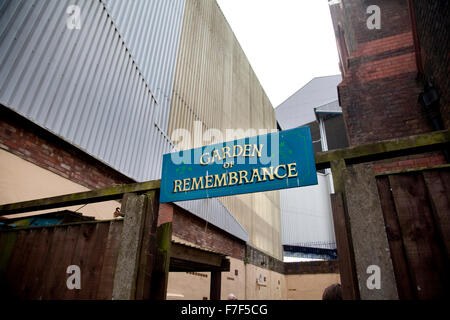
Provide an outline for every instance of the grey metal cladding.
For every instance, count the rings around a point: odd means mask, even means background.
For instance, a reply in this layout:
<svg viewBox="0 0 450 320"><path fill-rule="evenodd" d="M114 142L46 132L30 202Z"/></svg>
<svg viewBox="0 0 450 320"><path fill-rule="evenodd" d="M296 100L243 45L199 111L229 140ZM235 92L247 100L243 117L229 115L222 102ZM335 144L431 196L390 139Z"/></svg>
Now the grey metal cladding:
<svg viewBox="0 0 450 320"><path fill-rule="evenodd" d="M57 0L1 0L0 5L0 102L79 147L88 153L128 176L138 181L161 178L161 154L171 151L170 144L165 135L170 107L169 99L174 75L183 10L183 1L141 1L147 8L134 7L132 11L121 7L130 1L107 1L113 13L111 16L102 1L94 0L65 1ZM77 4L81 10L81 29L70 29L66 26L68 5ZM113 14L118 15L121 10L126 10L118 21L125 30L126 39L116 27ZM139 28L129 29L131 19L148 21ZM159 26L150 28L150 22Z"/></svg>
<svg viewBox="0 0 450 320"><path fill-rule="evenodd" d="M175 72L177 56L184 12L185 0L135 0L131 1L115 0L102 0L106 7L132 55L156 97L159 106L156 121L159 127L166 133L168 123L173 81Z"/></svg>
<svg viewBox="0 0 450 320"><path fill-rule="evenodd" d="M282 103L275 109L277 121L283 130L291 129L311 122L317 120L313 109L338 100L337 90L337 86L342 80L341 74L330 76L320 77L314 78Z"/></svg>
<svg viewBox="0 0 450 320"><path fill-rule="evenodd" d="M146 0L132 1L110 0L0 0L0 103L10 108L122 173L138 181L160 179L162 154L170 152L172 148L166 135L170 106L171 95L184 8L184 0ZM248 241L248 234L217 199L182 204L186 209L243 240ZM67 7L74 4L81 8L81 29L67 29Z"/></svg>

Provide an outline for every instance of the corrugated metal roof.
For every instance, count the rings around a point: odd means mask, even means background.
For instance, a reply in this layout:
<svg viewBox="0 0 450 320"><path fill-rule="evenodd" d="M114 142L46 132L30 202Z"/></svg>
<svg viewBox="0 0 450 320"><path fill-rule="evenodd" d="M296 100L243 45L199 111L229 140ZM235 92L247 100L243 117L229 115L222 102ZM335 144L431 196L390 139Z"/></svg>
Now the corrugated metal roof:
<svg viewBox="0 0 450 320"><path fill-rule="evenodd" d="M313 79L281 104L275 109L277 120L283 130L291 129L300 126L304 125L316 120L314 108L330 103L338 99L337 90L337 86L342 80L341 75L332 75L334 76L319 77Z"/></svg>

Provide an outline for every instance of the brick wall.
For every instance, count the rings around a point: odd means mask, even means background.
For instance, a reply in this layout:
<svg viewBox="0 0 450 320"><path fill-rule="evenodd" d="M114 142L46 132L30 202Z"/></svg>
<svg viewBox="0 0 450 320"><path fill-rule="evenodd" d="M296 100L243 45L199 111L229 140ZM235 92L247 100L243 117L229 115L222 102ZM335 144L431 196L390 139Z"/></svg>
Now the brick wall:
<svg viewBox="0 0 450 320"><path fill-rule="evenodd" d="M374 169L375 173L391 172L396 171L402 171L407 169L416 168L423 168L437 166L446 163L445 157L437 151L433 153L420 154L407 157L395 158L383 161L378 162L374 164Z"/></svg>
<svg viewBox="0 0 450 320"><path fill-rule="evenodd" d="M338 87L339 95L348 136L349 144L352 146L428 132L432 131L432 127L417 101L421 90L416 81L416 72L407 72L393 75L388 72L380 74L379 78L374 79L378 75L376 65L366 78L362 76L348 77ZM364 65L349 69L356 75L366 72L376 61Z"/></svg>
<svg viewBox="0 0 450 320"><path fill-rule="evenodd" d="M333 22L339 47L346 46L350 55L346 61L340 63L346 66L341 83L338 87L339 98L342 109L349 143L352 146L429 132L434 130L430 120L418 101L419 94L423 92L424 84L419 75L414 37L408 0L344 1L342 6L336 5L330 7ZM445 163L445 158L438 153L432 153L385 161L375 165L376 172L393 171ZM366 23L369 16L366 12L368 5L379 5L381 12L381 30L368 30ZM442 72L442 81L448 85L448 63L446 72ZM343 29L344 41L339 35L339 26ZM432 52L433 42L429 42L428 46ZM421 2L424 9L428 6ZM433 60L436 66L439 63Z"/></svg>
<svg viewBox="0 0 450 320"><path fill-rule="evenodd" d="M416 27L419 43L421 55L421 62L423 69L425 81L430 81L437 89L440 94L440 112L442 116L445 128L450 129L450 82L449 78L450 66L449 62L450 58L450 2L443 0L432 0L428 1L418 0L412 0L415 15Z"/></svg>
<svg viewBox="0 0 450 320"><path fill-rule="evenodd" d="M210 250L226 254L237 259L244 260L245 256L245 243L224 231L191 214L182 208L172 205L173 207L172 231L174 235L182 239Z"/></svg>
<svg viewBox="0 0 450 320"><path fill-rule="evenodd" d="M335 273L339 273L339 268L338 261L334 260L332 261L320 261L302 262L298 262L284 263L284 274L288 275L291 274L316 274Z"/></svg>
<svg viewBox="0 0 450 320"><path fill-rule="evenodd" d="M5 107L0 105L0 148L12 153L23 159L81 185L91 189L104 188L112 185L133 183L135 181L123 175L68 143ZM245 244L222 230L207 223L203 220L180 208L169 204L161 204L160 224L173 220L173 234L185 240L209 249L225 253L235 258L243 260L245 256Z"/></svg>
<svg viewBox="0 0 450 320"><path fill-rule="evenodd" d="M343 8L337 5L331 7L334 26L340 25L344 28L345 40L349 48L350 56L346 62L348 68L338 89L340 102L342 107L350 145L356 145L432 131L432 127L418 102L418 97L423 89L422 83L417 80L417 70L415 50L409 8L407 0L379 0L377 1L343 1ZM368 5L379 5L381 12L381 30L371 30L367 28L366 22L369 16L366 12Z"/></svg>
<svg viewBox="0 0 450 320"><path fill-rule="evenodd" d="M91 189L102 188L118 184L134 183L135 181L125 176L56 136L43 129L35 124L3 106L0 104L0 148L12 153L38 166L53 172L67 179Z"/></svg>
<svg viewBox="0 0 450 320"><path fill-rule="evenodd" d="M254 247L247 244L246 253L246 257L247 263L266 269L280 273L284 274L284 265L283 261L277 259L271 256L270 256Z"/></svg>
<svg viewBox="0 0 450 320"><path fill-rule="evenodd" d="M348 51L351 56L361 44L371 42L394 35L406 33L411 31L411 26L409 22L409 11L404 9L407 5L407 0L343 0L341 5L334 5L330 7L336 39L339 39L338 30L338 25L342 26ZM381 29L377 30L371 30L367 28L367 20L370 15L366 13L367 8L372 5L376 5L380 7L381 13Z"/></svg>

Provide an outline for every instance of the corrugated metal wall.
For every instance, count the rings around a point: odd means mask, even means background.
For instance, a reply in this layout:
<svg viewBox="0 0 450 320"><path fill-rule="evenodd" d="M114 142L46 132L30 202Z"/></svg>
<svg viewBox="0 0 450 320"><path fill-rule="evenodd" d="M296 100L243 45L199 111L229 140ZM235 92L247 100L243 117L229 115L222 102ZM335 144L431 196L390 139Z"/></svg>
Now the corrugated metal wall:
<svg viewBox="0 0 450 320"><path fill-rule="evenodd" d="M162 154L172 151L172 147L166 135L172 94L172 88L184 9L184 0L169 1L153 0L126 1L112 0L82 0L76 1L62 0L0 0L0 103L8 107L73 144L122 173L138 181L160 179ZM184 208L247 242L248 234L219 201L215 199L179 204ZM66 24L68 18L67 7L73 4L80 6L81 29L69 29ZM215 110L211 108L209 112L213 114Z"/></svg>
<svg viewBox="0 0 450 320"><path fill-rule="evenodd" d="M194 133L194 121L202 121L203 130L215 128L224 133L226 129L269 129L276 128L275 112L232 31L215 0L187 0L173 92L168 132L170 137L176 129L183 128ZM279 207L279 192L264 193L221 198L223 203L250 235L250 242L258 248L280 259L282 258ZM194 145L185 144L184 148L197 147L208 142L194 141Z"/></svg>
<svg viewBox="0 0 450 320"><path fill-rule="evenodd" d="M158 1L133 3L133 8L128 8L129 2L111 0L106 3L111 8L112 17L101 0L66 1L54 0L44 1L32 0L1 1L0 22L0 102L72 143L121 172L134 179L141 181L159 178L161 170L161 154L170 151L170 145L164 135L168 117L169 105L167 98L171 92L183 10L183 2ZM69 29L65 24L70 15L65 11L71 3L80 6L81 29ZM119 25L126 30L122 33L115 28L115 14Z"/></svg>
<svg viewBox="0 0 450 320"><path fill-rule="evenodd" d="M329 179L327 175L318 173L318 185L299 188L280 190L282 233L282 241L283 245L293 245L318 248L336 249L330 196Z"/></svg>
<svg viewBox="0 0 450 320"><path fill-rule="evenodd" d="M155 96L158 103L157 116L155 120L160 128L166 134L168 122L173 82L184 10L185 0L172 0L168 1L154 0L135 0L131 1L115 0L103 0L128 48Z"/></svg>

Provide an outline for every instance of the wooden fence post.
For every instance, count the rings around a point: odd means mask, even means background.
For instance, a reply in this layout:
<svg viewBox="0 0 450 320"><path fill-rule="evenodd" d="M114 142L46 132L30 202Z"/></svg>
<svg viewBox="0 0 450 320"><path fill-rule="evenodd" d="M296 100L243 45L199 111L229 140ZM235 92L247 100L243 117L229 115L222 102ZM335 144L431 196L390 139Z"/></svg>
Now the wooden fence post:
<svg viewBox="0 0 450 320"><path fill-rule="evenodd" d="M149 192L145 195L144 218L141 236L142 240L139 256L139 265L136 282L136 292L135 299L140 300L146 300L150 299L152 274L156 259L157 245L157 226L159 214L159 191L154 190Z"/></svg>
<svg viewBox="0 0 450 320"><path fill-rule="evenodd" d="M122 211L125 215L121 237L117 262L114 276L113 293L112 298L121 300L136 299L150 299L150 286L156 253L156 228L158 216L158 210L159 204L157 191L153 190L144 195L128 194L123 195Z"/></svg>
<svg viewBox="0 0 450 320"><path fill-rule="evenodd" d="M344 174L344 179L346 194L346 201L347 211L351 228L351 236L353 243L353 249L361 299L368 300L382 299L397 300L398 296L395 277L390 253L390 249L385 228L385 224L375 176L372 164L359 164L348 168ZM380 287L370 287L368 283L370 279L378 277ZM369 271L373 268L379 271ZM373 276L371 272L375 272Z"/></svg>
<svg viewBox="0 0 450 320"><path fill-rule="evenodd" d="M169 271L171 242L172 232L172 222L167 222L157 227L156 242L156 254L154 267L151 280L151 284L150 299L155 300L165 300L166 298Z"/></svg>
<svg viewBox="0 0 450 320"><path fill-rule="evenodd" d="M125 215L123 223L123 227L120 241L119 250L115 271L114 278L112 300L127 300L134 299L135 293L135 282L137 275L142 224L143 220L144 196L139 196L135 194L124 194L121 212Z"/></svg>
<svg viewBox="0 0 450 320"><path fill-rule="evenodd" d="M330 161L331 172L333 177L334 190L335 194L331 196L331 202L333 214L333 219L339 263L339 272L341 276L342 290L342 297L346 300L355 300L359 299L358 281L356 273L355 259L352 242L352 238L350 228L350 221L348 217L345 195L345 190L344 175L347 167L344 159Z"/></svg>
<svg viewBox="0 0 450 320"><path fill-rule="evenodd" d="M220 300L221 298L221 272L219 271L213 271L212 273L211 271L210 290L210 300Z"/></svg>
<svg viewBox="0 0 450 320"><path fill-rule="evenodd" d="M343 300L353 300L357 299L358 293L357 289L358 287L357 280L355 274L352 256L352 246L347 231L347 220L345 214L345 210L342 193L331 194L331 200L336 242L338 252L339 270L342 289Z"/></svg>

